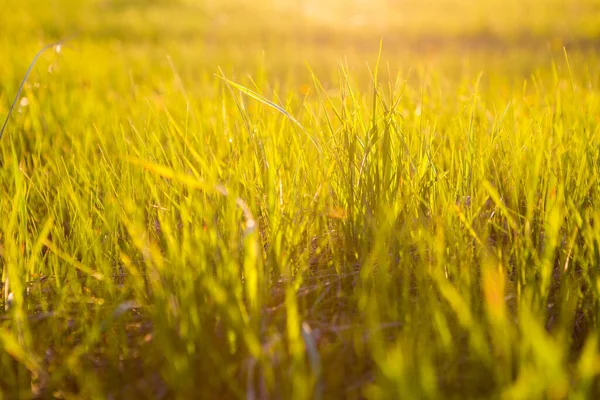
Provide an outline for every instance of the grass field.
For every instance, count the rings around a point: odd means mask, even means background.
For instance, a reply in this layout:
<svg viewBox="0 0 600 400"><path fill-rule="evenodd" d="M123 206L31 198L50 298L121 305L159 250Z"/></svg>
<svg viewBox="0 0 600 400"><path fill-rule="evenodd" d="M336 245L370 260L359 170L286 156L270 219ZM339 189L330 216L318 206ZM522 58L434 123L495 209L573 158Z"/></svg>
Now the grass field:
<svg viewBox="0 0 600 400"><path fill-rule="evenodd" d="M65 40L44 52L34 65L0 141L0 399L191 399L195 398L300 399L583 399L600 397L600 4L595 0L319 0L54 0L0 0L0 123L5 118L34 55L45 45Z"/></svg>

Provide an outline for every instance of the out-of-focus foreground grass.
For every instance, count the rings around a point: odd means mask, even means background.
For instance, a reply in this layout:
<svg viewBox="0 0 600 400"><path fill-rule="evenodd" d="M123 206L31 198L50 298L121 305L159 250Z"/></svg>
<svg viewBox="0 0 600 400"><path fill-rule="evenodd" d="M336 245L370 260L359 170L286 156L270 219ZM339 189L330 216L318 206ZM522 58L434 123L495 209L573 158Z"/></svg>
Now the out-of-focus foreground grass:
<svg viewBox="0 0 600 400"><path fill-rule="evenodd" d="M3 276L0 321L0 390L5 398L431 398L580 399L600 396L600 302L600 87L600 4L592 0L267 1L168 0L2 1L0 17L0 118L5 116L33 56L44 44L70 39L45 53L34 67L0 143L0 268Z"/></svg>

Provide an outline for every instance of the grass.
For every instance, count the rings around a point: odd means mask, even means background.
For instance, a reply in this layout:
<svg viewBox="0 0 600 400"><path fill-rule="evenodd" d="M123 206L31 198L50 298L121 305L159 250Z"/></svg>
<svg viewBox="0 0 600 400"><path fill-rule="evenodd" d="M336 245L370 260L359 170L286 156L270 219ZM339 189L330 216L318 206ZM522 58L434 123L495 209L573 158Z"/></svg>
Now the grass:
<svg viewBox="0 0 600 400"><path fill-rule="evenodd" d="M109 1L57 1L49 5L26 0L10 3L0 17L0 116L5 117L31 60L43 45L71 36L68 41L44 53L33 68L0 144L0 267L2 274L2 307L0 313L0 398L252 398L408 398L586 399L600 396L600 270L600 185L600 61L597 44L600 13L596 1L525 3L523 13L516 2L432 0L365 7L360 3L313 2Z"/></svg>

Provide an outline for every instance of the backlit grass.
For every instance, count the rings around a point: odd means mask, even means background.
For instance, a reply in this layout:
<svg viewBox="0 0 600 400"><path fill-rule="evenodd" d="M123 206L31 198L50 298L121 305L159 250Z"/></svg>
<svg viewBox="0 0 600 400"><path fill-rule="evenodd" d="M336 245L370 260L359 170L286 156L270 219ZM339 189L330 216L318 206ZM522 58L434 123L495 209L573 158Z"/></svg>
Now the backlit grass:
<svg viewBox="0 0 600 400"><path fill-rule="evenodd" d="M3 398L295 398L417 399L422 398L582 399L600 396L599 312L600 286L600 61L597 50L600 10L594 1L508 3L440 0L378 4L300 1L59 1L48 4L27 0L5 4L0 19L0 118L4 118L35 53L46 44L69 38L42 55L29 77L0 144L0 268L3 276L0 321L0 390Z"/></svg>

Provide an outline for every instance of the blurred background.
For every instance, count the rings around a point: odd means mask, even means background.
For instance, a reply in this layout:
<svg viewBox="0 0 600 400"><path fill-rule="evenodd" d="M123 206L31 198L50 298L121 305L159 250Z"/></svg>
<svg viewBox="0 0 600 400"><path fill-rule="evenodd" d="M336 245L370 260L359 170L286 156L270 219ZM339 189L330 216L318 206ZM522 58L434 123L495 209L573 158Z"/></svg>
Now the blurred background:
<svg viewBox="0 0 600 400"><path fill-rule="evenodd" d="M353 35L347 39L376 37L383 34L405 45L418 38L441 39L524 39L559 38L572 41L583 42L595 39L600 31L599 19L600 2L596 0L331 0L92 0L85 1L59 0L42 2L31 0L16 2L4 0L2 17L3 29L17 37L27 36L25 32L19 32L18 27L27 28L29 34L52 36L67 34L74 30L105 37L127 37L134 39L140 37L193 39L195 35L211 33L216 37L224 32L241 34L277 28L281 32L310 34L324 39L327 32L335 37Z"/></svg>
<svg viewBox="0 0 600 400"><path fill-rule="evenodd" d="M472 77L481 72L496 79L514 80L517 87L540 67L547 68L557 59L564 60L563 46L574 61L574 67L595 55L600 46L600 0L220 0L24 0L18 1L0 0L0 56L4 62L0 63L5 88L0 93L0 111L4 112L34 54L45 44L69 37L54 72L69 73L76 88L104 85L104 91L125 81L143 82L161 92L160 83L175 72L192 94L206 96L214 85L206 85L221 68L230 78L252 76L258 85L268 80L271 90L282 86L299 88L310 82L309 66L324 84L336 86L338 71L333 66L345 63L356 80L371 83L366 63L375 64L382 43L382 61L391 76L399 73L404 77L425 75L427 70L444 71L449 76ZM44 70L54 63L55 54L46 56Z"/></svg>
<svg viewBox="0 0 600 400"><path fill-rule="evenodd" d="M196 52L199 61L246 62L249 50L275 52L279 51L295 58L310 58L327 50L335 50L340 54L377 51L381 38L387 52L409 49L425 52L439 51L441 47L457 46L463 49L499 49L509 46L525 47L533 51L545 50L550 47L596 48L599 44L600 28L600 0L288 0L57 0L40 2L35 0L12 1L2 0L0 19L1 41L37 45L78 34L78 39L114 44L142 46L150 42L162 44L166 52Z"/></svg>

